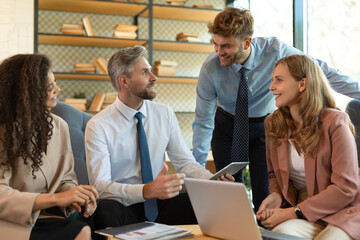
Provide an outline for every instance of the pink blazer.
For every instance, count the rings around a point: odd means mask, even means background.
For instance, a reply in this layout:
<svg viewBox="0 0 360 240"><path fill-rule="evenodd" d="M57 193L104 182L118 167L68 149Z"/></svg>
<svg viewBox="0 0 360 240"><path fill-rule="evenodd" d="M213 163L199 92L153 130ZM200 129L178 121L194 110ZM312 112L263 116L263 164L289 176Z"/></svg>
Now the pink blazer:
<svg viewBox="0 0 360 240"><path fill-rule="evenodd" d="M73 156L70 141L68 126L64 120L57 116L53 115L53 134L48 143L47 154L43 154L43 165L40 166L40 170L36 172L35 180L32 175L32 171L30 164L24 165L21 159L16 170L9 169L0 164L0 233L1 231L0 239L10 239L14 240L21 239L29 239L32 228L41 213L38 211L32 211L33 206L36 198L39 193L47 193L62 192L77 186L76 176L73 168L74 164ZM5 153L0 159L0 163L6 160ZM65 215L69 214L68 209L62 209ZM0 143L0 152L4 149Z"/></svg>
<svg viewBox="0 0 360 240"><path fill-rule="evenodd" d="M325 109L321 115L320 136L318 146L313 151L311 156L305 158L305 173L307 190L309 198L300 203L299 207L310 222L315 222L320 219L328 223L339 227L348 233L353 239L360 239L360 182L358 172L357 155L357 151L354 138L348 126L348 118L346 114L338 110L332 109ZM281 194L287 202L294 206L296 201L296 195L290 187L289 189L288 145L287 141L277 145L274 140L266 137L266 149L269 177L269 188L270 192L277 192ZM265 119L265 130L271 120L271 115Z"/></svg>

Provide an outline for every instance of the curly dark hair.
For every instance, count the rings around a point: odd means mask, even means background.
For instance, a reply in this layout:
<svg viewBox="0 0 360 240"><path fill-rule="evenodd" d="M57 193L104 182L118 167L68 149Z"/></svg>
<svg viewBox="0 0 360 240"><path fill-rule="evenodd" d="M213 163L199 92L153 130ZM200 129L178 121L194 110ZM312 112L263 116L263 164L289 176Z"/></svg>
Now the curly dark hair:
<svg viewBox="0 0 360 240"><path fill-rule="evenodd" d="M48 75L51 65L50 61L46 56L39 54L18 54L4 60L0 65L0 141L2 146L0 156L0 163L15 169L21 158L26 166L30 160L33 178L36 178L35 173L42 164L42 154L46 153L48 141L51 137L53 127L52 123L53 119L46 105L48 81ZM4 160L5 156L7 160Z"/></svg>
<svg viewBox="0 0 360 240"><path fill-rule="evenodd" d="M254 30L254 20L250 10L244 9L240 9L231 7L227 7L216 16L213 23L208 23L208 29L210 34L217 34L224 37L234 36L242 41L246 38L252 37Z"/></svg>

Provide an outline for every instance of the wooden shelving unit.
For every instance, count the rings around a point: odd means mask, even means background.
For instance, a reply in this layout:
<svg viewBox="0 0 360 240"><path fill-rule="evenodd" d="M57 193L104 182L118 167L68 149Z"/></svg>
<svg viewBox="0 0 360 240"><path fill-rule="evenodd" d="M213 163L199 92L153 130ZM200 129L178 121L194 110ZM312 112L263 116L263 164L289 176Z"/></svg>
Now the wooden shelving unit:
<svg viewBox="0 0 360 240"><path fill-rule="evenodd" d="M64 79L85 80L92 80L109 81L109 79L108 75L104 74L97 74L77 73L73 73L55 72L54 74L56 79ZM171 83L192 84L196 84L197 82L197 78L193 77L163 76L157 76L157 82L164 83Z"/></svg>
<svg viewBox="0 0 360 240"><path fill-rule="evenodd" d="M207 22L212 20L221 11L217 9L202 9L189 7L153 4L139 3L119 2L111 0L38 0L38 6L39 10L65 11L72 12L119 15L125 16L142 17L148 17L149 9L151 7L153 11L153 18L179 20L186 21ZM109 37L97 36L92 37L84 36L70 35L47 33L37 33L37 43L42 44L74 46L117 48L131 47L135 45L142 45L149 48L149 40L152 40L152 50L157 51L192 52L195 53L211 53L213 50L213 45L210 43L202 43L169 41L150 39L122 39ZM92 80L109 81L108 75L103 74L93 74L69 73L59 72L54 75L59 79ZM198 78L177 76L176 77L158 76L157 82L168 83L173 83L196 84Z"/></svg>

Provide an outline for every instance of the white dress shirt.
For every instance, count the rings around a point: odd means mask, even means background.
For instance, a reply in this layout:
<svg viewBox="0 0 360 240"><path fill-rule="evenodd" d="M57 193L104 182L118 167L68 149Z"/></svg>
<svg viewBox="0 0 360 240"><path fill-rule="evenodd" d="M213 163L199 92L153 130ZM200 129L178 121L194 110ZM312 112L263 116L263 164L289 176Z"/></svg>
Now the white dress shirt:
<svg viewBox="0 0 360 240"><path fill-rule="evenodd" d="M101 192L112 179L117 178L116 182L99 197L102 199L107 198L117 200L126 206L136 203L144 201L140 159L137 143L137 130L136 128L137 120L134 115L139 111L143 114L143 124L147 139L152 168L153 178L155 179L161 170L165 161L165 151L167 151L168 155L178 173L185 173L187 177L203 178L205 179L209 178L213 175L196 162L189 148L184 141L175 115L171 109L165 105L144 99L142 106L138 111L129 107L124 104L117 98L114 103L96 115L88 122L85 134L87 168L89 177L90 185L96 184L97 191Z"/></svg>

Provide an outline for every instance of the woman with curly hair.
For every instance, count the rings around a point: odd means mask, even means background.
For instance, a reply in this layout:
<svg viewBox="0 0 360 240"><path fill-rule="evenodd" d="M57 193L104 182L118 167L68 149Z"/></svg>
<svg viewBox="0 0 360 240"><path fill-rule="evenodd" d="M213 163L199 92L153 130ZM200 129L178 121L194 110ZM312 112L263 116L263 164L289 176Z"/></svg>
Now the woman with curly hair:
<svg viewBox="0 0 360 240"><path fill-rule="evenodd" d="M278 61L273 72L271 85L269 89L273 92L278 109L265 119L266 141L266 150L269 175L269 189L271 194L263 201L257 213L257 218L266 227L271 228L275 231L313 239L360 239L360 185L357 162L357 151L353 134L353 127L345 113L337 109L334 99L329 90L328 82L322 71L314 61L305 55L292 55Z"/></svg>
<svg viewBox="0 0 360 240"><path fill-rule="evenodd" d="M87 217L95 211L98 192L91 186L77 185L68 127L65 121L55 115L51 114L49 109L56 106L56 97L60 90L56 84L54 75L50 70L50 61L46 56L38 54L19 54L4 60L0 65L0 203L0 230L3 234L0 239L46 239L91 239L90 228L83 222L67 218L55 217L45 210L57 207L61 210L64 216L68 216L75 210L81 213L81 206L85 206L84 216Z"/></svg>

